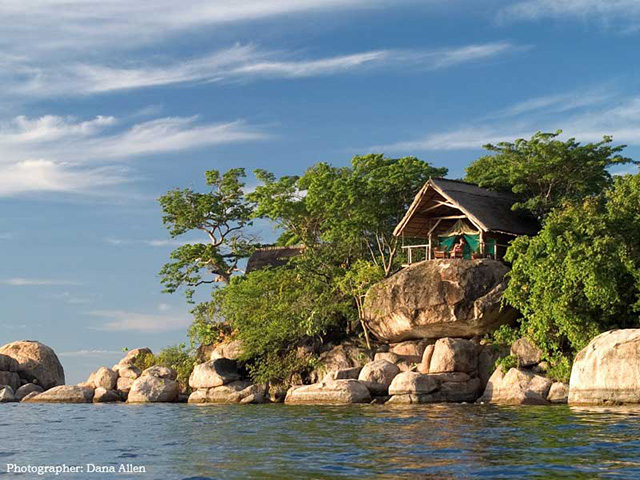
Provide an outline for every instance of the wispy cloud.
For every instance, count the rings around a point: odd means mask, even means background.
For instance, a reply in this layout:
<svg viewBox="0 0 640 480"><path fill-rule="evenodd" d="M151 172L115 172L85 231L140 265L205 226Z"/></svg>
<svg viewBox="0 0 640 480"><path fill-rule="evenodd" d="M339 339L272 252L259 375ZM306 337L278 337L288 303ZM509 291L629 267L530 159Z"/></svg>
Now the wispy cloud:
<svg viewBox="0 0 640 480"><path fill-rule="evenodd" d="M269 138L268 134L241 121L226 123L201 123L198 117L166 117L123 126L115 117L99 116L86 120L48 115L35 118L19 117L0 125L0 150L5 152L0 160L0 197L36 192L66 192L94 194L102 189L131 181L132 174L129 166L121 164L123 160L149 155L188 150L227 143L262 140Z"/></svg>
<svg viewBox="0 0 640 480"><path fill-rule="evenodd" d="M71 305L76 305L85 304L89 303L99 295L88 295L84 296L78 295L68 291L63 292L55 293L48 293L43 296L43 298L60 301L64 302Z"/></svg>
<svg viewBox="0 0 640 480"><path fill-rule="evenodd" d="M121 355L119 356L124 356L124 353L122 351L102 350L98 349L92 350L83 349L85 350L70 351L62 352L57 355L64 357L111 357Z"/></svg>
<svg viewBox="0 0 640 480"><path fill-rule="evenodd" d="M114 246L143 245L153 247L175 247L184 245L201 243L197 240L162 239L137 240L120 238L109 237L104 239L105 243Z"/></svg>
<svg viewBox="0 0 640 480"><path fill-rule="evenodd" d="M20 287L21 286L75 286L82 285L80 282L63 279L41 279L33 278L13 277L15 278L0 279L0 284Z"/></svg>
<svg viewBox="0 0 640 480"><path fill-rule="evenodd" d="M101 325L93 328L97 330L114 332L119 331L133 331L147 333L155 333L169 331L179 330L183 329L189 325L190 321L187 316L160 314L148 314L135 312L116 310L96 310L89 313L90 315L108 320Z"/></svg>
<svg viewBox="0 0 640 480"><path fill-rule="evenodd" d="M23 65L5 72L5 88L15 94L34 96L86 95L132 89L190 83L250 80L261 78L299 78L314 77L393 68L438 70L512 54L529 48L505 42L494 42L424 50L402 50L386 49L345 54L319 58L306 58L298 54L276 51L261 50L254 45L238 45L212 53L206 56L189 60L156 62L142 61L136 65L113 66L88 63L73 63L34 67Z"/></svg>
<svg viewBox="0 0 640 480"><path fill-rule="evenodd" d="M560 20L577 19L584 21L590 21L606 25L621 24L627 25L640 20L640 3L635 0L523 0L504 7L498 11L498 19L502 21L510 21L523 20L527 21L551 18Z"/></svg>
<svg viewBox="0 0 640 480"><path fill-rule="evenodd" d="M375 151L399 152L480 149L484 144L500 142L529 137L538 130L547 131L563 130L565 137L571 136L581 141L600 141L604 135L611 135L617 143L640 145L640 96L624 96L612 90L601 94L602 90L597 89L588 94L582 95L577 92L547 95L522 101L448 130L429 132L422 137L369 147Z"/></svg>

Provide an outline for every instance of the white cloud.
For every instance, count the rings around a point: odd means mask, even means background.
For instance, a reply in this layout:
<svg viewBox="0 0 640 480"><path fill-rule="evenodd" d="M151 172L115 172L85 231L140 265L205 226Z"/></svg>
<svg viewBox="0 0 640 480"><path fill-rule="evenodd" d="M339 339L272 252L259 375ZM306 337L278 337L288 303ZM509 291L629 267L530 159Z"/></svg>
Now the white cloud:
<svg viewBox="0 0 640 480"><path fill-rule="evenodd" d="M113 246L122 246L135 244L153 247L176 247L191 244L202 243L195 240L164 239L135 240L119 238L109 237L104 239L105 242Z"/></svg>
<svg viewBox="0 0 640 480"><path fill-rule="evenodd" d="M62 279L41 279L33 278L13 277L15 278L0 279L0 284L8 285L13 286L64 286L81 285L81 283L74 281Z"/></svg>
<svg viewBox="0 0 640 480"><path fill-rule="evenodd" d="M185 61L143 62L137 65L113 66L85 63L58 64L35 68L23 66L28 73L18 75L6 71L6 89L12 92L30 96L47 96L93 94L140 88L198 82L212 82L266 78L300 78L333 75L372 69L406 68L442 69L502 56L527 49L507 42L494 42L426 50L400 50L386 49L311 59L283 52L261 50L252 45L238 45L218 51L203 57Z"/></svg>
<svg viewBox="0 0 640 480"><path fill-rule="evenodd" d="M122 160L148 155L187 150L235 142L265 140L269 135L240 121L225 123L200 123L197 117L166 117L120 127L114 131L119 121L113 117L99 116L88 120L48 115L35 118L19 117L0 125L0 150L4 152L0 160L0 197L37 192L66 192L94 194L106 188L133 180L130 167L120 164Z"/></svg>
<svg viewBox="0 0 640 480"><path fill-rule="evenodd" d="M503 21L526 20L530 21L551 18L563 20L570 19L576 19L608 24L617 23L626 24L640 20L640 3L636 0L524 0L505 7L499 11L498 18Z"/></svg>
<svg viewBox="0 0 640 480"><path fill-rule="evenodd" d="M66 352L62 352L58 355L62 357L105 357L122 356L125 354L121 351L101 350L98 349L92 350L83 349L85 350L70 351Z"/></svg>
<svg viewBox="0 0 640 480"><path fill-rule="evenodd" d="M156 333L183 329L189 325L190 321L187 316L160 314L146 314L134 312L115 310L98 310L89 312L90 315L106 319L105 323L94 328L97 330L114 332L119 331L133 331L147 333Z"/></svg>
<svg viewBox="0 0 640 480"><path fill-rule="evenodd" d="M171 309L171 306L165 303L160 303L158 306L158 310L162 312L165 312Z"/></svg>
<svg viewBox="0 0 640 480"><path fill-rule="evenodd" d="M57 293L48 293L42 296L45 297L43 298L62 301L68 304L73 305L77 305L90 303L97 295L84 296L80 296L67 291L63 292Z"/></svg>
<svg viewBox="0 0 640 480"><path fill-rule="evenodd" d="M530 137L537 131L554 131L560 129L564 131L563 137L575 137L578 141L589 142L600 142L604 135L611 135L616 143L632 145L640 145L640 96L623 96L614 92L600 94L582 95L575 93L553 94L518 102L499 111L479 118L474 121L443 131L428 133L422 137L369 147L374 151L399 152L479 149L486 144Z"/></svg>

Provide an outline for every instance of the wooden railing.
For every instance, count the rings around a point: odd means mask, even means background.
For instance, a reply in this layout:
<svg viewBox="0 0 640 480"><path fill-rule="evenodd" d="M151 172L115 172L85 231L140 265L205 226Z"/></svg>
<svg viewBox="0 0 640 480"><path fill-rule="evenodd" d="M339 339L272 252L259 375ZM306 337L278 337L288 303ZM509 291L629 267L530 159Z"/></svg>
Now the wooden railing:
<svg viewBox="0 0 640 480"><path fill-rule="evenodd" d="M402 265L407 266L418 262L440 258L444 258L447 259L452 258L449 253L442 256L436 255L436 251L428 244L422 244L418 245L412 245L402 246L402 248L406 254L407 262ZM474 258L489 258L502 259L508 245L500 244L495 244L495 254L491 252L486 252L487 244L480 244L480 251L472 254Z"/></svg>

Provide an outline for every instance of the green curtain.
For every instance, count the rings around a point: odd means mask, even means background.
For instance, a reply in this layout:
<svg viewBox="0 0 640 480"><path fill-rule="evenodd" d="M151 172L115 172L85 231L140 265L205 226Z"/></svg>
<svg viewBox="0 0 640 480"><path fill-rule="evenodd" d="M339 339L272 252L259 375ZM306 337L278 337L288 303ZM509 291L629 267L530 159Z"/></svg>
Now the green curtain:
<svg viewBox="0 0 640 480"><path fill-rule="evenodd" d="M493 255L494 260L496 257L497 252L496 239L492 238L488 238L485 243L486 253L489 254Z"/></svg>
<svg viewBox="0 0 640 480"><path fill-rule="evenodd" d="M438 237L440 249L444 249L445 251L450 252L454 245L462 236L465 240L465 244L463 250L463 258L467 259L471 259L472 252L478 251L480 242L479 235L455 235L447 237Z"/></svg>

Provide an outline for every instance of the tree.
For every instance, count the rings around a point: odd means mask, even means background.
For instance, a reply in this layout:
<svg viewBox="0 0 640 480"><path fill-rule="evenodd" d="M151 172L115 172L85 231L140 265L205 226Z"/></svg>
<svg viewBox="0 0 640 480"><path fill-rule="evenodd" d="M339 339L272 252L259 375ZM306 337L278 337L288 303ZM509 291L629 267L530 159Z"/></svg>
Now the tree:
<svg viewBox="0 0 640 480"><path fill-rule="evenodd" d="M636 162L619 154L625 146L612 146L612 137L605 136L601 142L582 145L571 138L565 141L557 140L562 131L558 130L554 133L537 132L530 140L518 139L514 143L503 142L496 145L488 144L484 148L495 153L479 158L466 168L466 180L484 187L496 190L513 192L520 200L513 208L528 210L540 220L544 219L550 211L566 202L581 202L585 197L597 194L611 184L612 176L608 169L613 166Z"/></svg>
<svg viewBox="0 0 640 480"><path fill-rule="evenodd" d="M324 243L330 244L345 256L338 261L349 263L360 258L366 258L383 269L385 275L389 275L397 265L398 240L392 233L416 194L429 178L446 175L447 168L436 168L414 157L391 159L378 154L353 157L350 167L335 167L326 163L319 163L311 167L300 177L283 177L278 180L271 174L263 171L255 172L262 183L249 198L257 204L255 216L271 219L284 230L280 243L301 243L311 248Z"/></svg>
<svg viewBox="0 0 640 480"><path fill-rule="evenodd" d="M247 200L243 191L245 172L242 168L230 169L222 175L218 170L205 171L206 185L211 189L205 193L196 192L190 188L173 190L159 198L163 213L163 222L169 230L172 239L193 231L202 231L208 236L209 243L185 244L175 249L170 255L171 261L161 269L162 282L166 292L172 293L181 287L186 287L187 298L191 300L195 287L204 284L212 284L218 282L228 284L232 274L238 270L238 262L249 255L255 240L245 232L245 227L251 225L252 204Z"/></svg>
<svg viewBox="0 0 640 480"><path fill-rule="evenodd" d="M507 260L513 264L508 287L503 300L519 310L523 315L518 328L519 334L527 336L542 348L555 376L568 379L572 357L597 334L610 329L639 326L640 313L640 175L615 178L612 186L599 195L586 198L583 202L556 210L549 215L540 233L534 238L522 237L516 239L507 254Z"/></svg>

